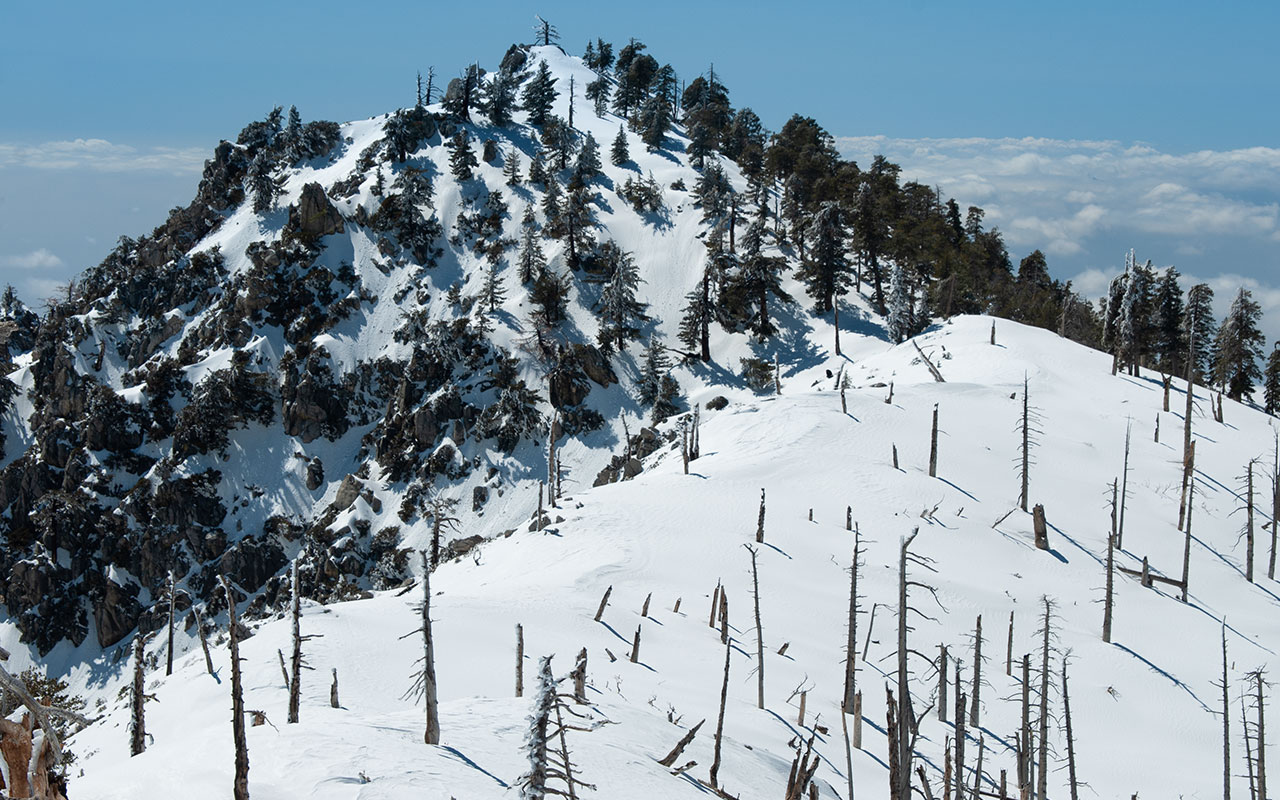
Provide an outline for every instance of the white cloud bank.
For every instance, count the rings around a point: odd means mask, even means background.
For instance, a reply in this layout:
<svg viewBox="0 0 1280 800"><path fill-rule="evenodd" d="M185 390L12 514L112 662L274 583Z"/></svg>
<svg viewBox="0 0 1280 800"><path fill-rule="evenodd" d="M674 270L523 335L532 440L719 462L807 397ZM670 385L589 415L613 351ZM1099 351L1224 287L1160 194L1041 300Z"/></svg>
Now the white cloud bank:
<svg viewBox="0 0 1280 800"><path fill-rule="evenodd" d="M36 270L59 269L64 266L63 260L46 248L40 248L31 252L18 255L6 255L0 256L0 268L23 270Z"/></svg>
<svg viewBox="0 0 1280 800"><path fill-rule="evenodd" d="M159 171L175 174L199 174L209 153L202 148L173 148L157 147L143 150L127 145L117 144L101 139L77 139L66 141L51 141L33 145L0 142L0 169L11 167L56 170L90 170L106 172Z"/></svg>

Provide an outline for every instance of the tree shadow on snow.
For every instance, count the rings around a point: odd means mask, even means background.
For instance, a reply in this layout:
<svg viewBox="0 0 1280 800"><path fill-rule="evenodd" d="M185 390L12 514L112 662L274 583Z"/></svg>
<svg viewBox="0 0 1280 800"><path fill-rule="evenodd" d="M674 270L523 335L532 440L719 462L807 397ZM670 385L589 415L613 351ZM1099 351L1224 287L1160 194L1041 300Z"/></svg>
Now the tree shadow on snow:
<svg viewBox="0 0 1280 800"><path fill-rule="evenodd" d="M475 770L492 779L500 786L505 789L510 787L508 784L498 777L481 767L475 762L454 747L445 745L440 748L450 757L461 762Z"/></svg>

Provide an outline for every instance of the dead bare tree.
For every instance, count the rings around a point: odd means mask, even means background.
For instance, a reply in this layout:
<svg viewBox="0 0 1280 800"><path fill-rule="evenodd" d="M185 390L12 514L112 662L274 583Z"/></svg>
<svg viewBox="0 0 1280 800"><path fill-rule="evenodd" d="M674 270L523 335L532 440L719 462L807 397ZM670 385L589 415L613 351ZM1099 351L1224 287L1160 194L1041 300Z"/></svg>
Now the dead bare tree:
<svg viewBox="0 0 1280 800"><path fill-rule="evenodd" d="M1221 629L1222 657L1222 667L1220 687L1222 692L1223 746L1223 800L1230 800L1231 793L1230 752L1230 707L1228 665L1228 653L1226 635L1226 624L1224 618Z"/></svg>
<svg viewBox="0 0 1280 800"><path fill-rule="evenodd" d="M523 697L523 676L524 642L523 629L521 624L516 623L516 653L515 676L515 697Z"/></svg>
<svg viewBox="0 0 1280 800"><path fill-rule="evenodd" d="M682 737L668 754L658 761L660 764L667 767L672 767L687 746L691 743L706 720L704 719L695 725Z"/></svg>
<svg viewBox="0 0 1280 800"><path fill-rule="evenodd" d="M1029 404L1029 380L1024 372L1024 385L1022 411L1016 429L1020 436L1020 447L1018 467L1020 483L1020 494L1019 507L1024 512L1028 511L1029 497L1029 474L1034 461L1031 452L1038 443L1039 437L1042 433L1038 410Z"/></svg>
<svg viewBox="0 0 1280 800"><path fill-rule="evenodd" d="M145 639L140 631L135 635L134 644L134 667L131 703L131 719L130 723L131 743L130 751L131 756L137 756L145 752L147 735L145 729L144 706L146 699L144 684L145 652Z"/></svg>
<svg viewBox="0 0 1280 800"><path fill-rule="evenodd" d="M1275 431L1275 445L1272 476L1272 510L1270 527L1271 531L1271 540L1268 567L1268 578L1274 581L1277 556L1277 519L1280 515L1280 431Z"/></svg>
<svg viewBox="0 0 1280 800"><path fill-rule="evenodd" d="M167 631L168 636L167 647L166 676L171 675L173 670L175 601L176 595L176 584L174 571L169 569L167 592L168 596L168 608Z"/></svg>
<svg viewBox="0 0 1280 800"><path fill-rule="evenodd" d="M1040 679L1038 733L1038 756L1039 768L1037 790L1037 798L1044 800L1047 796L1048 752L1049 699L1050 681L1050 647L1053 634L1052 630L1053 602L1046 596L1042 598L1044 609L1041 633L1042 637L1042 656L1040 672Z"/></svg>
<svg viewBox="0 0 1280 800"><path fill-rule="evenodd" d="M938 678L938 686L937 690L938 700L937 704L939 721L945 723L947 719L947 697L948 685L947 681L948 671L948 647L944 644L940 644L937 668Z"/></svg>
<svg viewBox="0 0 1280 800"><path fill-rule="evenodd" d="M220 581L228 604L232 704L233 717L232 721L235 752L234 765L233 800L249 800L248 784L249 764L244 719L243 687L240 666L239 643L240 636L236 610L236 599L226 576L220 576Z"/></svg>
<svg viewBox="0 0 1280 800"><path fill-rule="evenodd" d="M193 603L192 610L192 617L201 645L206 665L207 673L211 676L215 674L209 647L201 616L197 607Z"/></svg>
<svg viewBox="0 0 1280 800"><path fill-rule="evenodd" d="M338 685L338 676L336 668L332 668L332 681L330 689L330 704L332 708L340 708Z"/></svg>
<svg viewBox="0 0 1280 800"><path fill-rule="evenodd" d="M709 782L712 788L719 789L718 774L721 762L723 729L727 697L730 667L731 645L726 642L725 647L725 662L715 737L713 762L709 771Z"/></svg>
<svg viewBox="0 0 1280 800"><path fill-rule="evenodd" d="M1104 605L1104 615L1102 637L1105 643L1111 643L1113 617L1114 597L1114 566L1115 535L1108 535L1108 544L1106 562L1106 583Z"/></svg>
<svg viewBox="0 0 1280 800"><path fill-rule="evenodd" d="M757 667L758 709L765 709L765 670L763 637L760 610L760 599L757 558L758 550L750 545L744 545L751 557L754 610L757 644Z"/></svg>
<svg viewBox="0 0 1280 800"><path fill-rule="evenodd" d="M981 669L984 659L982 652L982 617L978 614L973 640L974 661L971 693L971 707L969 713L969 726L976 729L980 726L979 718L980 704L980 692L982 680Z"/></svg>
<svg viewBox="0 0 1280 800"><path fill-rule="evenodd" d="M422 567L423 600L421 606L421 624L418 630L411 632L405 636L422 635L424 651L418 662L422 666L413 674L413 682L405 696L415 698L422 697L425 705L425 724L424 742L429 745L437 745L440 741L440 729L434 656L434 644L430 614L430 603L431 593L430 584L431 564L428 551L420 551Z"/></svg>
<svg viewBox="0 0 1280 800"><path fill-rule="evenodd" d="M1185 523L1184 553L1181 586L1181 600L1184 604L1188 601L1189 581L1189 570L1192 536L1192 515L1194 507L1194 480L1190 485L1187 497L1187 511Z"/></svg>
<svg viewBox="0 0 1280 800"><path fill-rule="evenodd" d="M1127 485L1129 470L1130 445L1132 424L1130 420L1126 426L1126 430L1122 481L1120 495L1119 518L1115 547L1123 549L1123 539L1125 514L1127 499Z"/></svg>
<svg viewBox="0 0 1280 800"><path fill-rule="evenodd" d="M759 508L757 529L756 534L756 543L764 543L765 500L765 489L762 488Z"/></svg>
<svg viewBox="0 0 1280 800"><path fill-rule="evenodd" d="M931 663L928 658L908 648L908 634L912 629L907 616L912 613L929 620L933 619L909 604L909 588L914 587L926 591L936 600L936 590L927 584L909 578L908 564L932 571L931 560L910 552L909 547L919 533L916 527L911 535L903 538L900 544L896 682L898 686L895 699L893 689L889 689L891 721L895 723L895 730L889 738L890 756L890 800L909 800L911 791L912 762L918 730L917 717L914 711L910 694L910 681L909 656L913 654ZM927 716L929 709L925 709L918 717ZM896 762L897 770L892 768Z"/></svg>
<svg viewBox="0 0 1280 800"><path fill-rule="evenodd" d="M428 500L427 505L432 521L430 564L432 570L439 564L442 533L446 527L454 531L460 520L452 514L458 503L458 499L436 494ZM541 521L542 515L540 508L538 529L541 530ZM554 508L554 500L550 501Z"/></svg>
<svg viewBox="0 0 1280 800"><path fill-rule="evenodd" d="M1062 698L1068 765L1068 777L1071 800L1078 800L1078 788L1074 744L1068 687L1068 669L1069 653L1062 658Z"/></svg>
<svg viewBox="0 0 1280 800"><path fill-rule="evenodd" d="M857 665L856 622L858 611L858 579L860 567L860 535L855 530L853 557L850 570L850 595L848 613L845 665L845 678L842 711L846 714L853 714L853 703L856 692L856 669Z"/></svg>
<svg viewBox="0 0 1280 800"><path fill-rule="evenodd" d="M302 656L302 643L316 637L312 635L305 636L300 633L300 595L298 565L295 560L292 568L291 583L292 590L291 605L292 631L292 653L290 667L288 723L298 723L300 703L300 674L303 669L310 669Z"/></svg>
<svg viewBox="0 0 1280 800"><path fill-rule="evenodd" d="M1254 489L1253 470L1255 459L1251 459L1247 465L1245 480L1245 493L1243 509L1246 513L1246 523L1242 534L1246 544L1246 580L1250 583L1254 582L1254 564L1255 542L1254 519Z"/></svg>
<svg viewBox="0 0 1280 800"><path fill-rule="evenodd" d="M930 477L936 477L937 473L938 441L938 404L934 404L932 415L929 466L928 473Z"/></svg>
<svg viewBox="0 0 1280 800"><path fill-rule="evenodd" d="M1016 612L1011 611L1009 620L1007 641L1006 664L1006 676L1012 676L1012 671L1013 640L1014 638L1014 613Z"/></svg>

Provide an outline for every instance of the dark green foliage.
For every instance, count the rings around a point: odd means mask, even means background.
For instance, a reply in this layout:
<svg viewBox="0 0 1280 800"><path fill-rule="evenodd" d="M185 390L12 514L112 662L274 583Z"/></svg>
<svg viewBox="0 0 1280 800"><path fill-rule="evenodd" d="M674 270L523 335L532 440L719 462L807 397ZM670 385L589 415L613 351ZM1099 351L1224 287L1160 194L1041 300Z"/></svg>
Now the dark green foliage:
<svg viewBox="0 0 1280 800"><path fill-rule="evenodd" d="M759 177L763 169L766 138L762 122L750 108L743 108L736 112L728 126L721 135L720 151L727 157L738 163L744 175L750 178Z"/></svg>
<svg viewBox="0 0 1280 800"><path fill-rule="evenodd" d="M1264 374L1264 407L1266 412L1273 415L1280 414L1280 343L1276 344L1268 358Z"/></svg>
<svg viewBox="0 0 1280 800"><path fill-rule="evenodd" d="M231 367L209 373L193 390L191 402L180 412L173 438L173 455L180 460L190 455L213 452L224 453L228 444L228 433L233 428L245 428L251 421L268 426L274 418L276 400L269 374L247 370L248 354L239 350L234 356Z"/></svg>
<svg viewBox="0 0 1280 800"><path fill-rule="evenodd" d="M481 105L480 75L478 65L473 64L468 66L460 77L451 81L447 89L442 105L447 113L456 120L463 121L470 121L470 110Z"/></svg>
<svg viewBox="0 0 1280 800"><path fill-rule="evenodd" d="M1154 351L1156 367L1164 374L1179 375L1184 372L1187 346L1183 316L1183 294L1178 282L1179 272L1171 266L1161 278L1156 289L1154 331Z"/></svg>
<svg viewBox="0 0 1280 800"><path fill-rule="evenodd" d="M516 95L517 79L512 75L504 71L499 71L489 80L483 83L481 91L482 97L481 107L489 118L493 125L503 127L509 125L512 119L512 115L516 108Z"/></svg>
<svg viewBox="0 0 1280 800"><path fill-rule="evenodd" d="M535 152L533 158L531 159L528 174L529 182L533 184L540 184L545 185L551 179L547 173L545 155L540 146Z"/></svg>
<svg viewBox="0 0 1280 800"><path fill-rule="evenodd" d="M1257 361L1261 358L1264 339L1258 325L1262 314L1260 305L1253 300L1250 290L1241 287L1221 325L1214 343L1215 358L1214 381L1226 391L1231 399L1240 400L1253 392L1256 384L1263 377Z"/></svg>
<svg viewBox="0 0 1280 800"><path fill-rule="evenodd" d="M601 246L602 256L597 258L597 263L604 273L604 283L599 300L595 306L600 322L599 342L606 352L615 348L624 350L628 341L636 339L639 335L641 323L650 319L645 313L647 305L637 300L636 293L641 280L634 258L610 241Z"/></svg>
<svg viewBox="0 0 1280 800"><path fill-rule="evenodd" d="M395 233L401 247L409 252L417 263L431 268L435 265L443 250L436 244L443 235L443 227L433 211L430 217L425 217L413 198L422 196L421 181L414 184L419 187L390 195L384 198L377 211L370 219L370 227L375 231Z"/></svg>
<svg viewBox="0 0 1280 800"><path fill-rule="evenodd" d="M620 50L614 69L618 85L614 98L614 106L620 115L626 117L642 103L649 94L649 90L659 70L659 64L652 56L642 52L647 48L644 44L633 40Z"/></svg>
<svg viewBox="0 0 1280 800"><path fill-rule="evenodd" d="M497 309L506 299L506 294L501 276L498 271L498 264L490 264L485 276L481 297L483 302L489 313L495 313Z"/></svg>
<svg viewBox="0 0 1280 800"><path fill-rule="evenodd" d="M527 208L522 223L522 234L520 247L517 259L517 268L520 282L527 285L532 283L544 272L546 265L546 260L542 250L538 227L531 208Z"/></svg>
<svg viewBox="0 0 1280 800"><path fill-rule="evenodd" d="M742 268L738 277L733 283L733 288L739 291L745 306L754 307L747 321L748 328L759 338L763 340L777 331L770 319L767 300L772 296L784 302L792 302L792 297L781 287L781 279L787 268L786 260L778 256L771 256L763 254L764 223L758 219L750 224L742 238ZM726 289L725 295L732 294Z"/></svg>
<svg viewBox="0 0 1280 800"><path fill-rule="evenodd" d="M638 212L646 212L655 213L661 211L663 204L663 190L651 174L647 179L638 179L630 175L617 190L618 194L627 201Z"/></svg>
<svg viewBox="0 0 1280 800"><path fill-rule="evenodd" d="M747 386L757 393L772 391L774 387L774 365L771 361L764 359L751 357L740 359L741 374Z"/></svg>
<svg viewBox="0 0 1280 800"><path fill-rule="evenodd" d="M620 125L618 133L613 142L611 148L611 163L615 166L620 166L628 162L630 158L627 141L625 126Z"/></svg>
<svg viewBox="0 0 1280 800"><path fill-rule="evenodd" d="M562 171L568 168L569 161L577 150L578 144L576 133L562 118L552 115L545 120L541 138L541 144L557 171Z"/></svg>
<svg viewBox="0 0 1280 800"><path fill-rule="evenodd" d="M386 150L390 159L395 163L403 162L437 131L435 120L421 105L393 113L384 126Z"/></svg>
<svg viewBox="0 0 1280 800"><path fill-rule="evenodd" d="M532 301L538 308L536 315L541 323L553 327L565 319L569 286L568 278L557 275L544 269L535 279L530 295Z"/></svg>
<svg viewBox="0 0 1280 800"><path fill-rule="evenodd" d="M658 340L657 335L652 335L644 352L636 385L638 394L637 399L641 405L648 406L656 402L662 388L662 378L667 375L670 368L670 362L665 353L665 349Z"/></svg>
<svg viewBox="0 0 1280 800"><path fill-rule="evenodd" d="M733 189L725 173L717 162L709 163L699 177L694 189L694 195L703 212L703 221L716 228L727 220L731 207Z"/></svg>
<svg viewBox="0 0 1280 800"><path fill-rule="evenodd" d="M450 151L450 167L455 178L460 182L469 181L474 177L474 168L478 166L478 162L470 144L469 136L465 128L460 127L447 146Z"/></svg>
<svg viewBox="0 0 1280 800"><path fill-rule="evenodd" d="M599 145L589 132L584 139L574 167L574 179L584 183L588 183L600 175L602 167L600 156Z"/></svg>
<svg viewBox="0 0 1280 800"><path fill-rule="evenodd" d="M669 107L659 96L655 95L644 101L638 116L637 125L640 131L642 140L650 151L656 151L661 149L667 132L670 128L671 118Z"/></svg>
<svg viewBox="0 0 1280 800"><path fill-rule="evenodd" d="M504 168L503 172L508 186L519 186L521 181L519 151L514 147L509 149L504 158Z"/></svg>
<svg viewBox="0 0 1280 800"><path fill-rule="evenodd" d="M578 269L582 261L594 246L594 240L591 231L595 224L595 219L585 187L575 186L568 192L559 218L560 230L567 245L566 263L573 269Z"/></svg>
<svg viewBox="0 0 1280 800"><path fill-rule="evenodd" d="M253 194L253 210L257 213L262 213L272 208L280 191L279 181L274 174L275 165L270 159L266 150L261 150L254 158L250 164L247 175L248 186L247 191Z"/></svg>
<svg viewBox="0 0 1280 800"><path fill-rule="evenodd" d="M851 280L848 260L845 253L843 216L838 203L829 200L820 207L810 223L808 236L812 243L811 249L798 274L806 287L806 293L815 301L814 312L821 314L831 311L836 297L847 293Z"/></svg>
<svg viewBox="0 0 1280 800"><path fill-rule="evenodd" d="M662 377L652 411L652 423L658 424L681 411L681 405L679 385L670 373L666 373Z"/></svg>
<svg viewBox="0 0 1280 800"><path fill-rule="evenodd" d="M712 321L716 316L716 300L713 289L712 265L704 268L700 281L686 296L686 302L680 323L679 340L689 351L697 353L698 358L705 362L710 362L709 341L709 328Z"/></svg>
<svg viewBox="0 0 1280 800"><path fill-rule="evenodd" d="M521 96L522 106L527 113L530 124L541 126L545 123L550 113L551 107L558 95L555 86L557 79L553 77L545 61L541 61L535 75L527 81Z"/></svg>
<svg viewBox="0 0 1280 800"><path fill-rule="evenodd" d="M588 83L585 88L585 95L588 100L592 101L595 114L599 117L603 117L607 110L611 94L611 86L607 78L602 76Z"/></svg>
<svg viewBox="0 0 1280 800"><path fill-rule="evenodd" d="M517 377L517 369L513 359L504 356L497 361L490 374L497 393L496 399L482 411L476 422L476 432L482 438L495 438L499 449L505 452L513 451L522 438L536 439L543 427L542 415L537 411L538 395L526 386L525 382Z"/></svg>
<svg viewBox="0 0 1280 800"><path fill-rule="evenodd" d="M1184 318L1184 330L1190 346L1194 342L1194 365L1195 381L1202 383L1206 382L1213 369L1212 350L1213 343L1217 335L1217 325L1212 311L1213 291L1207 284L1197 284L1189 289Z"/></svg>

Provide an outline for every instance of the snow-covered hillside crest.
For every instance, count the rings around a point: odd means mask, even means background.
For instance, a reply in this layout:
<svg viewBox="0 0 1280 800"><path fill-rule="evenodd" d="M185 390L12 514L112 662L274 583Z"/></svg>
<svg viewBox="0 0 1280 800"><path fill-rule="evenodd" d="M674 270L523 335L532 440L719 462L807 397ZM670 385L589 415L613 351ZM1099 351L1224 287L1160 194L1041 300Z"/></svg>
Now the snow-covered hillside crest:
<svg viewBox="0 0 1280 800"><path fill-rule="evenodd" d="M783 797L797 739L814 736L819 797L849 795L840 715L853 532L845 528L849 507L862 550L857 686L863 697L862 750L851 752L856 796L888 798L885 687L894 685L898 547L917 528L912 550L932 563L912 576L937 588L938 605L919 594L907 646L930 656L949 646L948 689L972 696L973 629L982 614L984 659L978 727L968 729L966 786L983 749L983 791L996 792L1003 770L1015 796L1020 660L1029 653L1036 725L1044 597L1052 602L1048 796L1069 797L1060 675L1067 659L1074 752L1082 796L1216 797L1221 790L1220 637L1225 623L1229 660L1235 792L1245 792L1240 696L1245 671L1275 665L1278 627L1259 498L1255 583L1246 582L1236 476L1251 458L1271 459L1275 432L1263 414L1229 404L1224 425L1196 406L1197 469L1188 603L1173 588L1116 574L1113 644L1101 640L1111 480L1123 474L1125 428L1132 427L1122 567L1180 578L1184 538L1178 530L1180 414L1163 411L1159 381L1110 376L1108 357L1039 330L1000 321L993 347L987 318L960 318L917 339L947 378L935 383L911 343L889 348L871 343L848 363L847 413L823 362L797 374L780 396L731 404L704 416L701 455L685 473L678 453L665 451L636 480L571 493L559 524L487 543L474 558L443 564L432 577L442 739L438 748L422 744L422 709L401 698L422 645L415 637L415 591L305 609L303 631L323 636L308 643L301 723L283 725L287 697L274 651L289 648L289 620L269 621L244 646L249 708L264 709L275 725L249 729L253 797L505 797L527 766L521 749L538 657L553 653L556 674L567 674L580 647L587 649L590 710L609 725L567 737L583 779L599 787L583 796L700 797L711 764L725 650L707 615L718 584L728 600L731 644L720 785L734 797ZM180 659L173 678L150 674L149 751L126 759L126 701L112 701L104 720L74 738L84 772L71 790L92 797L224 796L232 773L225 647L214 648L219 680L207 675L198 648ZM1046 508L1049 551L1035 549L1031 514L1016 510L1020 487L1015 465L1024 377L1042 429L1030 478L1030 502ZM942 723L935 710L920 719L917 761L940 796L945 744L955 735L953 705ZM743 545L758 546L765 708L757 709L757 644L749 555ZM657 764L693 724L707 720L676 765L697 761L682 777ZM937 679L921 661L911 683L917 713L937 702ZM112 668L104 663L76 674L96 696L113 695ZM524 627L525 698L514 697L516 625ZM930 422L936 404L940 418L937 477L929 478ZM767 490L763 545L754 544L761 487ZM342 708L329 708L330 670L338 669ZM599 623L592 620L607 589L610 599ZM636 629L641 640L637 663L629 660Z"/></svg>
<svg viewBox="0 0 1280 800"><path fill-rule="evenodd" d="M478 163L469 182L453 178L444 120L402 160L384 158L389 115L310 133L328 147L277 172L280 196L261 213L232 180L243 144L221 146L185 224L85 277L102 295L17 356L3 481L8 520L5 644L18 666L38 661L102 704L105 718L73 739L72 797L225 796L231 777L226 645L214 642L216 677L207 676L193 626L179 634L176 674L148 673L148 752L126 758L125 642L163 624L168 571L177 572L180 612L195 597L212 629L227 621L213 582L228 573L250 618L269 619L284 606L286 564L299 561L307 597L349 603L307 604L308 661L301 724L283 725L285 698L274 649L289 650L287 621L263 621L244 646L248 703L276 724L249 729L253 797L504 797L526 766L521 750L529 698L513 698L514 625L525 628L527 694L540 656L554 653L557 675L586 647L593 714L612 723L568 739L585 778L606 795L696 796L707 778L726 648L704 622L718 580L726 587L733 644L720 785L742 798L783 795L795 737L814 735L820 796L848 795L839 711L854 520L863 538L858 684L864 693L863 751L852 754L854 782L862 796L887 797L884 683L891 680L898 540L920 527L913 550L933 560L941 607L913 623L912 648L929 653L946 643L970 693L973 621L983 614L985 658L980 727L988 782L1012 766L1017 684L1003 673L1005 625L1014 611L1014 655L1037 654L1040 597L1056 602L1053 692L1067 651L1079 776L1101 796L1206 796L1220 788L1215 690L1220 623L1227 617L1234 699L1243 669L1271 663L1276 640L1270 580L1243 581L1238 476L1250 458L1269 454L1274 434L1262 414L1228 402L1225 425L1197 408L1197 494L1189 605L1118 575L1115 644L1099 642L1110 485L1122 468L1125 419L1135 421L1122 566L1180 576L1178 381L1167 413L1156 382L1109 375L1109 358L1038 330L1000 321L996 345L989 344L990 318L956 318L917 339L947 379L935 384L913 343L894 346L858 295L841 307L842 357L834 354L832 326L797 303L774 308L781 334L762 347L746 333L712 328L712 364L684 363L672 370L687 404L701 408L701 455L684 474L672 421L640 440L650 452L635 480L590 488L650 416L635 399L643 343L606 357L597 347L599 284L567 269L564 240L542 242L553 271L571 276L566 318L551 337L575 358L560 371L544 357L512 246L497 262L507 292L496 313L480 313L489 260L473 246L521 239L526 208L544 224L543 191L506 184L505 163L513 148L527 167L537 136L519 111L510 127L465 123ZM591 183L597 241L613 240L637 262L650 333L673 345L685 299L702 274L707 226L690 190L698 179L678 128L655 153L626 131L631 160ZM429 547L435 515L458 518L446 538L487 540L433 573L443 746L422 745L421 711L402 698L419 651L414 608L415 549ZM574 126L607 149L621 126L617 115L596 116L582 92L595 73L554 47L533 47L520 74L527 81L546 62L561 91L550 113L567 118L574 84ZM1050 552L1033 548L1030 517L1017 506L1017 422L1024 376L1041 423L1029 498L1047 510ZM547 470L546 433L557 378L562 435L565 496L543 532L529 526ZM769 498L759 558L766 708L757 710L749 566L761 487ZM413 170L431 176L431 199L414 206L443 233L423 248L383 200L414 191ZM919 758L938 795L950 723L922 719ZM781 364L780 396L758 396L737 375L740 358ZM535 393L539 418L485 415L502 404L499 382ZM682 778L656 764L693 722L708 720L681 760L699 762ZM613 188L652 175L663 211L637 212ZM1065 740L1053 722L1050 796L1065 796ZM915 709L929 707L938 680L916 662ZM926 475L933 405L941 420L938 476ZM495 231L477 212L500 190L508 208ZM341 709L329 708L329 669L339 672ZM216 419L191 412L181 378ZM638 663L628 661L636 628L643 633ZM151 660L164 658L163 635L147 645ZM607 588L613 587L601 624L592 619ZM799 686L807 691L805 724L798 722ZM722 163L731 182L746 189L734 164ZM835 382L847 374L846 414ZM431 513L438 497L460 502Z"/></svg>

